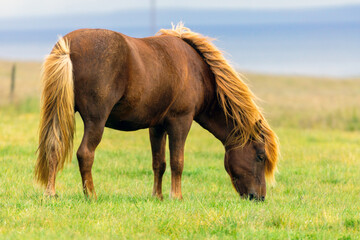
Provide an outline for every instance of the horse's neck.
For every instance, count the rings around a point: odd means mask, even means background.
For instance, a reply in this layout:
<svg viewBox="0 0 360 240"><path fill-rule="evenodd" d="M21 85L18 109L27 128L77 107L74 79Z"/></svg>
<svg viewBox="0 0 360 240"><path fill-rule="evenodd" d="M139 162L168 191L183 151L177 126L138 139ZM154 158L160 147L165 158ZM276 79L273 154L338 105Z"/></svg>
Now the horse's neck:
<svg viewBox="0 0 360 240"><path fill-rule="evenodd" d="M205 111L198 116L197 116L195 120L204 128L208 130L211 133L224 144L225 144L227 138L232 131L234 126L229 118L227 122L224 112L217 102L210 107Z"/></svg>

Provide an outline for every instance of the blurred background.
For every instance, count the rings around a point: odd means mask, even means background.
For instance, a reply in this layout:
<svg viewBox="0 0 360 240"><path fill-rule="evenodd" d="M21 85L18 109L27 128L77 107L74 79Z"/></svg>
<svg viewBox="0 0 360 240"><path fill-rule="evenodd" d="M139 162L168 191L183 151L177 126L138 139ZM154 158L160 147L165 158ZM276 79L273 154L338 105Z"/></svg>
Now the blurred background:
<svg viewBox="0 0 360 240"><path fill-rule="evenodd" d="M360 130L360 0L271 0L240 1L236 0L199 0L195 1L151 0L126 1L122 0L62 0L61 2L52 0L19 0L5 1L1 0L0 17L0 107L13 103L18 106L27 108L31 111L37 111L40 93L40 74L41 62L50 51L59 36L79 28L105 28L121 32L133 37L144 37L153 35L161 28L171 28L171 23L182 21L192 30L216 39L215 43L225 54L235 68L246 76L245 80L261 101L259 103L272 125L276 127L315 128L334 128L346 130Z"/></svg>
<svg viewBox="0 0 360 240"><path fill-rule="evenodd" d="M220 1L214 0L181 1L169 0L139 0L135 1L113 0L64 0L60 2L51 0L18 0L6 1L2 0L0 11L0 59L41 61L50 50L58 37L78 28L105 28L115 30L134 37L144 37L153 35L161 28L171 28L171 22L176 23L182 21L191 29L217 39L215 44L224 51L235 67L242 71L264 73L309 75L313 76L354 77L360 75L360 0L308 0L302 1L290 0L255 0L249 1L227 0Z"/></svg>

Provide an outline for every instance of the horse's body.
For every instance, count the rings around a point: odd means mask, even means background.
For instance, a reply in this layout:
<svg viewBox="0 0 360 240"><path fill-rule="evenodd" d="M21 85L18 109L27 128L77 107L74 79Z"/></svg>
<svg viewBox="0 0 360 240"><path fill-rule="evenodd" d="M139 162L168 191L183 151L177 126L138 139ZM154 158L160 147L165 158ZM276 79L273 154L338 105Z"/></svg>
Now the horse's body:
<svg viewBox="0 0 360 240"><path fill-rule="evenodd" d="M74 53L71 58L74 67L75 101L75 107L81 114L85 111L81 108L93 107L96 113L104 111L104 117L107 121L105 126L119 130L130 131L162 125L174 118L185 116L192 119L203 111L209 101L213 101L215 96L214 85L208 79L213 79L213 74L197 52L181 39L171 36L164 36L139 39L131 38L116 32L105 30L79 30L64 37L71 39L71 48ZM98 56L94 60L96 66L90 69L85 69L83 59L91 59L93 54ZM85 104L85 106L81 106L81 99L89 100L87 96L94 96L94 105ZM101 44L97 44L97 48L89 51L84 50L84 46L94 46L102 38ZM129 68L127 63L135 63ZM176 60L170 56L177 56ZM177 46L174 49L168 46Z"/></svg>
<svg viewBox="0 0 360 240"><path fill-rule="evenodd" d="M198 49L194 43L188 39L184 40L170 32L159 36L140 39L133 38L108 30L83 29L72 32L61 39L44 65L44 80L42 119L38 162L36 167L38 179L47 185L46 194L55 195L55 182L56 172L61 169L67 156L71 156L72 139L74 128L71 122L73 117L72 109L79 112L84 122L84 137L77 153L85 194L96 197L92 179L91 170L94 159L94 152L101 139L104 127L127 131L131 131L144 128L150 128L150 137L153 156L154 184L153 195L162 198L161 180L166 167L165 158L165 150L166 136L169 135L170 161L172 175L171 184L171 197L182 198L181 189L181 176L183 168L183 157L185 141L193 120L208 130L226 146L225 166L237 191L242 195L249 195L261 199L266 195L264 175L265 169L265 160L254 162L259 154L265 155L265 145L259 142L259 137L249 133L246 142L234 142L228 143L229 137L233 135L236 125L233 115L229 115L234 121L227 120L227 114L217 96L219 85L217 81L218 74L214 74L214 67L209 67L212 63L203 55L207 53ZM54 93L54 89L65 89L60 93ZM258 132L266 140L264 132ZM257 120L264 120L260 114ZM250 180L249 171L254 179ZM240 157L243 161L234 160Z"/></svg>

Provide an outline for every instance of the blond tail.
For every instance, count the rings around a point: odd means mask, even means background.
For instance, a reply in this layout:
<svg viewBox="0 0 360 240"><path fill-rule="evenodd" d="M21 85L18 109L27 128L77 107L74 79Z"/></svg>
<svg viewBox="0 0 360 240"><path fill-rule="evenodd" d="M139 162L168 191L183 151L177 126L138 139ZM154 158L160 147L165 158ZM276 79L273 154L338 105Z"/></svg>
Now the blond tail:
<svg viewBox="0 0 360 240"><path fill-rule="evenodd" d="M73 68L70 56L70 45L66 38L60 38L50 54L46 59L43 65L42 76L41 117L39 131L39 140L38 155L35 170L35 177L38 182L44 185L48 183L49 167L49 157L55 158L57 162L57 171L62 169L66 161L71 161L72 155L73 140L75 124L74 115L74 96L73 73Z"/></svg>

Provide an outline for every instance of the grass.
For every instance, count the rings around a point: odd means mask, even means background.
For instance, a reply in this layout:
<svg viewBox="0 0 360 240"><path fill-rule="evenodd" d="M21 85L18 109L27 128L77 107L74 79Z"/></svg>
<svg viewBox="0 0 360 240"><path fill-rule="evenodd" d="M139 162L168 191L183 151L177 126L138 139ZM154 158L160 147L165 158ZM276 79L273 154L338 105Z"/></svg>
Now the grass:
<svg viewBox="0 0 360 240"><path fill-rule="evenodd" d="M0 239L39 238L139 239L234 239L360 239L360 173L360 126L359 115L360 103L358 91L360 80L347 80L317 79L301 77L279 77L250 74L248 80L257 96L262 99L261 105L280 138L282 153L276 185L268 188L267 200L262 203L240 200L233 188L223 166L223 147L215 138L195 123L192 128L186 144L185 165L183 176L183 201L172 201L167 196L170 189L170 176L169 165L164 177L163 188L165 199L160 201L151 197L153 178L151 167L151 154L147 130L127 133L107 129L96 153L93 175L99 200L94 202L85 200L82 193L81 180L75 156L72 161L57 178L58 199L47 199L43 197L43 190L33 182L33 171L37 141L37 129L39 120L38 99L31 94L24 94L18 89L19 102L12 105L4 103L0 109ZM75 148L81 141L83 125L78 115ZM39 94L34 87L33 92Z"/></svg>
<svg viewBox="0 0 360 240"><path fill-rule="evenodd" d="M304 128L313 129L311 128L322 129L335 128L349 131L360 130L360 96L359 92L360 86L360 79L334 79L288 76L274 76L254 75L249 75L248 82L252 89L260 99L259 103L264 109L266 114L275 127Z"/></svg>

